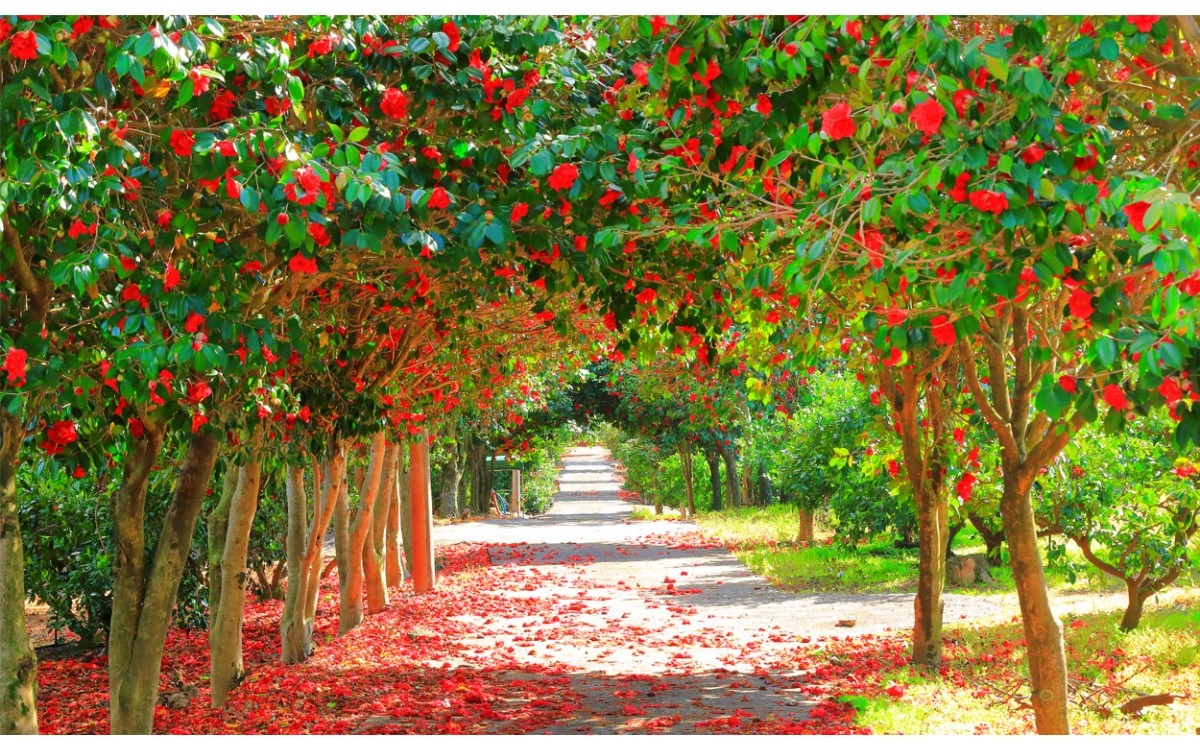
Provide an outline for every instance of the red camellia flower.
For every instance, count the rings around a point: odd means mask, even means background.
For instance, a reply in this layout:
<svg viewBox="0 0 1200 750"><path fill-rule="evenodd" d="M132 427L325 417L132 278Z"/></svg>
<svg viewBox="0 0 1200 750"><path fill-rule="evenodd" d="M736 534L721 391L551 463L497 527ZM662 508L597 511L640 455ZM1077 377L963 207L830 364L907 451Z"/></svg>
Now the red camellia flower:
<svg viewBox="0 0 1200 750"><path fill-rule="evenodd" d="M1107 384L1103 390L1102 395L1102 399L1113 409L1122 411L1129 408L1129 403L1125 394L1121 387L1115 384Z"/></svg>
<svg viewBox="0 0 1200 750"><path fill-rule="evenodd" d="M173 130L170 136L169 141L170 146L176 155L180 157L190 157L196 142L195 138L190 131L180 130Z"/></svg>
<svg viewBox="0 0 1200 750"><path fill-rule="evenodd" d="M1076 394L1076 379L1073 377L1068 375L1064 375L1059 378L1058 383L1061 388L1068 393L1072 394Z"/></svg>
<svg viewBox="0 0 1200 750"><path fill-rule="evenodd" d="M574 185L578 177L578 168L573 164L562 164L555 168L548 179L549 186L555 190L560 191L566 191L571 189Z"/></svg>
<svg viewBox="0 0 1200 750"><path fill-rule="evenodd" d="M851 108L848 103L842 102L823 112L821 132L832 140L836 140L851 137L856 133L856 127L851 116Z"/></svg>
<svg viewBox="0 0 1200 750"><path fill-rule="evenodd" d="M518 222L528 214L529 208L528 204L524 203L516 203L511 210L510 223L515 224Z"/></svg>
<svg viewBox="0 0 1200 750"><path fill-rule="evenodd" d="M1150 31L1154 25L1162 17L1157 15L1130 15L1125 17L1127 21L1135 26L1139 32L1145 33Z"/></svg>
<svg viewBox="0 0 1200 750"><path fill-rule="evenodd" d="M32 31L22 31L12 35L9 42L9 53L13 58L23 60L34 60L38 57L36 34Z"/></svg>
<svg viewBox="0 0 1200 750"><path fill-rule="evenodd" d="M191 385L188 390L187 400L192 403L197 404L201 402L212 394L212 388L205 382L201 381Z"/></svg>
<svg viewBox="0 0 1200 750"><path fill-rule="evenodd" d="M972 206L979 210L992 213L997 215L1005 210L1009 207L1007 196L1003 193L995 191L983 190L976 190L969 193L969 200Z"/></svg>
<svg viewBox="0 0 1200 750"><path fill-rule="evenodd" d="M131 435L136 439L140 439L144 433L144 425L138 418L131 418L128 423L128 427Z"/></svg>
<svg viewBox="0 0 1200 750"><path fill-rule="evenodd" d="M656 299L657 294L655 290L651 288L646 288L637 294L636 298L639 304L648 304L652 302Z"/></svg>
<svg viewBox="0 0 1200 750"><path fill-rule="evenodd" d="M331 240L325 227L321 224L313 223L308 226L308 233L313 239L316 245L323 248L329 245Z"/></svg>
<svg viewBox="0 0 1200 750"><path fill-rule="evenodd" d="M964 473L956 484L955 490L957 495L965 501L970 501L973 493L973 486L976 482L976 477L970 473Z"/></svg>
<svg viewBox="0 0 1200 750"><path fill-rule="evenodd" d="M933 135L938 133L946 115L944 107L935 99L928 99L914 107L910 113L910 119L920 131L928 135Z"/></svg>
<svg viewBox="0 0 1200 750"><path fill-rule="evenodd" d="M47 440L51 443L57 446L63 446L77 441L77 433L75 425L72 421L57 421L47 431Z"/></svg>
<svg viewBox="0 0 1200 750"><path fill-rule="evenodd" d="M644 85L648 85L648 73L649 65L644 62L637 62L632 67L632 73L639 84Z"/></svg>
<svg viewBox="0 0 1200 750"><path fill-rule="evenodd" d="M956 341L956 333L952 323L946 315L938 315L931 320L932 334L935 341L942 346L950 346Z"/></svg>
<svg viewBox="0 0 1200 750"><path fill-rule="evenodd" d="M1145 232L1147 229L1144 224L1144 217L1150 206L1149 202L1143 201L1139 201L1124 206L1122 210L1128 218L1130 226L1135 230L1139 232Z"/></svg>
<svg viewBox="0 0 1200 750"><path fill-rule="evenodd" d="M1172 378L1165 378L1160 385L1158 390L1168 404L1174 404L1182 399L1182 390L1176 381Z"/></svg>
<svg viewBox="0 0 1200 750"><path fill-rule="evenodd" d="M443 25L442 30L449 38L450 42L447 48L452 53L457 52L461 44L461 35L459 30L455 24L451 21L446 21Z"/></svg>
<svg viewBox="0 0 1200 750"><path fill-rule="evenodd" d="M756 100L757 112L765 117L770 115L773 110L773 106L769 97L764 94L760 94Z"/></svg>
<svg viewBox="0 0 1200 750"><path fill-rule="evenodd" d="M387 88L384 93L380 105L381 111L386 115L394 119L403 119L407 117L408 99L406 95L401 90L394 88Z"/></svg>
<svg viewBox="0 0 1200 750"><path fill-rule="evenodd" d="M967 193L966 186L970 183L971 175L967 172L962 172L957 176L954 188L949 191L951 198L959 203L967 201Z"/></svg>
<svg viewBox="0 0 1200 750"><path fill-rule="evenodd" d="M1023 162L1027 165L1031 165L1039 162L1044 158L1046 151L1038 144L1030 144L1022 153L1021 157Z"/></svg>
<svg viewBox="0 0 1200 750"><path fill-rule="evenodd" d="M2 369L4 370L8 384L14 387L22 387L26 381L28 355L24 350L14 347L9 347L6 353Z"/></svg>
<svg viewBox="0 0 1200 750"><path fill-rule="evenodd" d="M450 199L448 193L440 185L431 192L427 205L431 209L444 209L450 206Z"/></svg>
<svg viewBox="0 0 1200 750"><path fill-rule="evenodd" d="M1072 316L1083 319L1090 319L1094 311L1092 294L1078 287L1073 289L1069 298L1069 311Z"/></svg>
<svg viewBox="0 0 1200 750"><path fill-rule="evenodd" d="M315 259L308 258L298 252L289 262L289 268L294 273L302 275L306 275L316 273L318 269Z"/></svg>
<svg viewBox="0 0 1200 750"><path fill-rule="evenodd" d="M167 264L164 274L164 291L169 292L180 285L182 280L181 275L177 268L171 264Z"/></svg>
<svg viewBox="0 0 1200 750"><path fill-rule="evenodd" d="M207 417L202 413L197 412L194 416L193 414L191 431L194 433L199 431L208 421Z"/></svg>

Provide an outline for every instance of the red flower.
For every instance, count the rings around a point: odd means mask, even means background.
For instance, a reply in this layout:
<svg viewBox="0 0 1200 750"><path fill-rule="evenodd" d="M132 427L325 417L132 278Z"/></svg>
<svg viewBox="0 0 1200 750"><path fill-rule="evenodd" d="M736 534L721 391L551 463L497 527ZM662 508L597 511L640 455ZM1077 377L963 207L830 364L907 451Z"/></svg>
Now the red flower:
<svg viewBox="0 0 1200 750"><path fill-rule="evenodd" d="M655 300L657 295L656 291L651 288L646 288L637 294L636 298L639 304L649 304Z"/></svg>
<svg viewBox="0 0 1200 750"><path fill-rule="evenodd" d="M758 96L756 101L758 113L766 117L770 115L773 110L773 106L770 99L767 95L763 94Z"/></svg>
<svg viewBox="0 0 1200 750"><path fill-rule="evenodd" d="M212 388L205 382L198 382L191 385L188 390L187 400L192 403L197 404L201 402L212 394Z"/></svg>
<svg viewBox="0 0 1200 750"><path fill-rule="evenodd" d="M306 275L316 273L318 269L315 259L308 258L298 252L289 262L289 268L294 273L302 275Z"/></svg>
<svg viewBox="0 0 1200 750"><path fill-rule="evenodd" d="M966 118L966 107L970 100L976 97L976 93L967 89L961 89L952 94L952 103L959 117Z"/></svg>
<svg viewBox="0 0 1200 750"><path fill-rule="evenodd" d="M13 58L23 60L34 60L38 57L36 34L32 31L24 31L13 34L9 43L9 53Z"/></svg>
<svg viewBox="0 0 1200 750"><path fill-rule="evenodd" d="M1068 375L1064 375L1059 378L1058 383L1061 388L1068 393L1072 394L1076 394L1076 379L1073 377Z"/></svg>
<svg viewBox="0 0 1200 750"><path fill-rule="evenodd" d="M994 191L984 190L974 190L969 195L969 200L972 206L981 211L998 214L1008 209L1009 205L1007 196L1003 193Z"/></svg>
<svg viewBox="0 0 1200 750"><path fill-rule="evenodd" d="M26 381L28 355L24 350L10 346L6 353L2 368L5 372L8 384L15 387L22 387Z"/></svg>
<svg viewBox="0 0 1200 750"><path fill-rule="evenodd" d="M969 172L962 172L957 176L954 187L949 193L952 199L958 202L965 202L967 198L966 186L970 183L971 176Z"/></svg>
<svg viewBox="0 0 1200 750"><path fill-rule="evenodd" d="M851 137L856 133L856 127L851 116L851 108L848 103L842 102L823 112L821 132L832 140L836 140Z"/></svg>
<svg viewBox="0 0 1200 750"><path fill-rule="evenodd" d="M1069 300L1069 307L1070 315L1083 319L1090 319L1094 311L1092 294L1078 287L1072 290Z"/></svg>
<svg viewBox="0 0 1200 750"><path fill-rule="evenodd" d="M510 223L515 224L518 222L528 214L529 208L528 204L524 203L516 203L511 210Z"/></svg>
<svg viewBox="0 0 1200 750"><path fill-rule="evenodd" d="M1135 26L1139 32L1145 33L1150 31L1154 25L1161 17L1157 15L1130 15L1125 17L1127 21Z"/></svg>
<svg viewBox="0 0 1200 750"><path fill-rule="evenodd" d="M973 493L973 486L977 481L975 476L970 473L964 473L956 484L955 489L957 495L965 501L970 501Z"/></svg>
<svg viewBox="0 0 1200 750"><path fill-rule="evenodd" d="M935 99L928 99L914 107L910 113L910 119L920 131L928 135L937 134L946 115L944 107Z"/></svg>
<svg viewBox="0 0 1200 750"><path fill-rule="evenodd" d="M632 73L639 84L644 85L648 85L648 73L649 65L644 62L637 62L632 67Z"/></svg>
<svg viewBox="0 0 1200 750"><path fill-rule="evenodd" d="M321 224L313 223L308 226L308 233L313 239L316 245L322 248L328 246L331 240L325 227Z"/></svg>
<svg viewBox="0 0 1200 750"><path fill-rule="evenodd" d="M1119 385L1113 384L1107 384L1103 390L1102 394L1102 398L1111 408L1122 411L1129 408L1129 403L1124 392Z"/></svg>
<svg viewBox="0 0 1200 750"><path fill-rule="evenodd" d="M450 206L450 198L444 188L437 186L431 193L427 205L429 209L444 209Z"/></svg>
<svg viewBox="0 0 1200 750"><path fill-rule="evenodd" d="M169 292L181 284L181 275L176 267L169 263L166 267L164 275L164 291Z"/></svg>
<svg viewBox="0 0 1200 750"><path fill-rule="evenodd" d="M931 323L933 339L941 346L950 346L956 341L956 333L953 324L946 315L938 315L932 319Z"/></svg>
<svg viewBox="0 0 1200 750"><path fill-rule="evenodd" d="M1127 215L1130 225L1138 232L1145 232L1147 229L1144 224L1144 217L1150 206L1149 202L1143 201L1140 201L1123 206L1122 211ZM1154 226L1158 225L1157 221Z"/></svg>
<svg viewBox="0 0 1200 750"><path fill-rule="evenodd" d="M59 446L63 446L77 441L77 432L74 423L70 421L57 421L47 431L47 440L54 445Z"/></svg>
<svg viewBox="0 0 1200 750"><path fill-rule="evenodd" d="M407 97L401 90L394 88L387 88L384 93L380 105L381 111L386 115L394 119L403 119L407 117L407 111L409 102Z"/></svg>
<svg viewBox="0 0 1200 750"><path fill-rule="evenodd" d="M862 24L860 20L854 20L846 23L844 30L846 34L858 42L862 42Z"/></svg>
<svg viewBox="0 0 1200 750"><path fill-rule="evenodd" d="M1182 391L1179 385L1173 378L1165 378L1160 385L1158 390L1168 404L1174 404L1182 399Z"/></svg>
<svg viewBox="0 0 1200 750"><path fill-rule="evenodd" d="M185 322L184 328L186 332L193 333L198 333L205 323L205 316L195 312L190 312Z"/></svg>
<svg viewBox="0 0 1200 750"><path fill-rule="evenodd" d="M196 142L195 138L190 131L180 130L172 130L169 140L170 146L176 155L180 157L190 157Z"/></svg>
<svg viewBox="0 0 1200 750"><path fill-rule="evenodd" d="M68 236L73 239L77 239L81 236L89 235L94 236L97 229L97 223L88 224L80 220L76 219L72 223L68 230Z"/></svg>
<svg viewBox="0 0 1200 750"><path fill-rule="evenodd" d="M194 433L199 431L208 421L207 417L202 413L197 412L197 413L193 415L191 431Z"/></svg>
<svg viewBox="0 0 1200 750"><path fill-rule="evenodd" d="M1023 162L1027 165L1031 165L1039 162L1044 158L1046 151L1038 144L1030 144L1022 153L1021 157Z"/></svg>
<svg viewBox="0 0 1200 750"><path fill-rule="evenodd" d="M571 189L574 185L578 177L578 168L572 164L564 164L556 167L551 174L548 180L549 186L555 190L560 191L566 191Z"/></svg>
<svg viewBox="0 0 1200 750"><path fill-rule="evenodd" d="M442 30L449 38L450 42L447 48L451 53L457 52L461 44L461 35L459 30L455 24L451 21L446 21L443 25Z"/></svg>
<svg viewBox="0 0 1200 750"><path fill-rule="evenodd" d="M888 356L883 362L887 367L894 367L898 365L902 358L902 353L899 348L893 347Z"/></svg>

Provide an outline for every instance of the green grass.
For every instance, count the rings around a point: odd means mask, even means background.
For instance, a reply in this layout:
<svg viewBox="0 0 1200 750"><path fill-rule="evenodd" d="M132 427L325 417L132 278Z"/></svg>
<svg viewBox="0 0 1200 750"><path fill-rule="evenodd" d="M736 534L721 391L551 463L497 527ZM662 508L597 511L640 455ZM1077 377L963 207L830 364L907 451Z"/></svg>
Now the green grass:
<svg viewBox="0 0 1200 750"><path fill-rule="evenodd" d="M663 515L656 515L653 506L647 506L635 505L629 517L633 520L645 521L662 520L675 520L680 518L680 513L677 509L663 508Z"/></svg>
<svg viewBox="0 0 1200 750"><path fill-rule="evenodd" d="M1118 613L1104 613L1064 618L1069 675L1092 691L1099 689L1097 703L1112 712L1108 715L1077 700L1071 705L1073 730L1090 733L1147 733L1192 734L1200 728L1200 645L1200 599L1193 591L1178 597L1172 606L1148 611L1137 629L1126 634L1117 629ZM879 686L902 685L905 693L899 698L874 694L845 698L859 709L858 722L880 733L947 733L972 732L1005 733L1029 731L1032 719L1029 711L1014 705L987 685L1021 688L1027 676L1020 624L1006 623L997 625L948 627L945 633L947 646L944 678L924 668L885 666L879 676ZM1191 696L1172 705L1148 707L1141 716L1126 716L1118 707L1137 694L1164 694Z"/></svg>
<svg viewBox="0 0 1200 750"><path fill-rule="evenodd" d="M891 593L915 591L918 558L917 549L897 549L889 535L852 547L833 543L833 531L818 526L814 544L795 543L798 521L796 508L789 506L778 505L699 513L696 519L700 526L730 547L749 568L783 589L828 592ZM1065 567L1051 567L1046 570L1048 584L1054 593L1115 592L1124 591L1124 584L1103 574L1086 562L1072 544L1067 549L1075 570L1074 579ZM995 583L947 588L955 593L990 595L1014 590L1012 575L1007 565L991 568ZM986 549L975 530L968 526L955 537L954 549L957 554L983 553ZM1192 576L1191 585L1200 585L1200 570ZM1180 585L1189 584L1181 578Z"/></svg>

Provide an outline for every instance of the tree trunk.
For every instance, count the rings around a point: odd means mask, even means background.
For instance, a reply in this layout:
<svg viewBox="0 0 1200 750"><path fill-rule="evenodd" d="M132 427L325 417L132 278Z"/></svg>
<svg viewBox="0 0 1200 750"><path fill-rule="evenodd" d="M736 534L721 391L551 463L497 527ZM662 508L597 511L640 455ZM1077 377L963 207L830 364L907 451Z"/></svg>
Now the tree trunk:
<svg viewBox="0 0 1200 750"><path fill-rule="evenodd" d="M377 492L371 516L371 530L365 542L363 553L363 570L364 586L366 593L368 614L378 614L388 606L388 594L384 575L385 537L390 506L394 499L394 491L396 470L395 466L399 448L399 443L387 445L384 455L384 465L382 478Z"/></svg>
<svg viewBox="0 0 1200 750"><path fill-rule="evenodd" d="M399 522L404 568L411 578L413 567L411 497L411 487L412 483L411 474L412 467L410 460L403 473L399 489Z"/></svg>
<svg viewBox="0 0 1200 750"><path fill-rule="evenodd" d="M385 569L387 585L393 588L403 583L405 566L400 554L401 542L401 509L403 502L402 486L407 483L407 474L404 456L405 450L397 450L394 481L391 487L386 488L390 496L385 541Z"/></svg>
<svg viewBox="0 0 1200 750"><path fill-rule="evenodd" d="M758 497L759 505L764 507L771 504L772 489L771 484L770 477L765 468L764 464L760 462L758 466Z"/></svg>
<svg viewBox="0 0 1200 750"><path fill-rule="evenodd" d="M734 451L724 445L718 444L718 449L725 465L725 478L727 498L727 505L731 508L737 508L742 504L739 479Z"/></svg>
<svg viewBox="0 0 1200 750"><path fill-rule="evenodd" d="M811 542L815 540L814 523L814 512L811 508L800 507L798 514L798 523L797 542Z"/></svg>
<svg viewBox="0 0 1200 750"><path fill-rule="evenodd" d="M922 492L925 497L917 497L917 512L919 535L919 563L913 639L912 661L933 666L940 664L942 654L943 596L946 574L947 529L948 502L935 491Z"/></svg>
<svg viewBox="0 0 1200 750"><path fill-rule="evenodd" d="M1034 474L1031 469L1006 465L1003 472L1004 481L1001 509L1010 555L1010 563L1019 599L1026 642L1032 687L1032 702L1038 734L1069 734L1066 661L1061 626L1052 609L1037 541L1035 521L1029 496Z"/></svg>
<svg viewBox="0 0 1200 750"><path fill-rule="evenodd" d="M1120 626L1120 630L1127 631L1135 629L1139 623L1143 611L1144 603L1153 592L1142 589L1137 581L1126 580L1128 601Z"/></svg>
<svg viewBox="0 0 1200 750"><path fill-rule="evenodd" d="M954 542L957 535L965 526L961 523L951 525L948 529L946 539L944 556L947 558L954 556L953 547Z"/></svg>
<svg viewBox="0 0 1200 750"><path fill-rule="evenodd" d="M678 448L683 476L685 493L685 501L681 507L683 519L692 518L695 514L693 472L693 468L691 447L686 443L681 442Z"/></svg>
<svg viewBox="0 0 1200 750"><path fill-rule="evenodd" d="M412 549L411 568L414 591L419 594L431 591L435 584L435 577L432 526L432 498L429 468L429 453L428 434L423 431L414 442L410 443L410 508Z"/></svg>
<svg viewBox="0 0 1200 750"><path fill-rule="evenodd" d="M224 551L220 567L221 583L219 605L210 627L211 694L213 707L220 707L225 701L228 694L244 677L242 634L247 583L246 562L251 528L257 508L261 483L261 466L256 456L251 456L243 466L237 468L237 484L228 513L228 529L224 541Z"/></svg>
<svg viewBox="0 0 1200 750"><path fill-rule="evenodd" d="M131 525L142 526L147 479L161 438L149 429L127 449L126 472L116 500L118 519L126 508L135 510L135 518L120 518L117 528L118 561L114 589L114 605L109 640L110 727L113 734L150 734L157 700L163 650L183 570L191 545L193 532L212 474L218 451L217 437L206 432L193 432L177 481L174 494L161 530L148 578L140 576L145 555L143 530L130 533Z"/></svg>
<svg viewBox="0 0 1200 750"><path fill-rule="evenodd" d="M344 634L360 624L363 618L364 556L372 528L373 509L380 492L387 450L384 433L380 431L372 437L368 467L360 487L358 506L347 532L348 540L344 570L339 555L339 580L340 590L339 633ZM344 513L349 516L348 502Z"/></svg>
<svg viewBox="0 0 1200 750"><path fill-rule="evenodd" d="M29 639L25 616L24 558L19 520L16 477L25 430L21 418L0 408L0 526L0 734L38 734L38 719L36 705L36 654Z"/></svg>
<svg viewBox="0 0 1200 750"><path fill-rule="evenodd" d="M441 486L439 498L439 515L443 518L455 518L459 513L458 489L463 473L463 464L459 456L459 444L456 438L456 431L452 427L446 436L449 458L442 468L441 477Z"/></svg>
<svg viewBox="0 0 1200 750"><path fill-rule="evenodd" d="M722 510L723 502L722 503L723 494L720 470L719 458L716 454L706 453L705 457L710 470L710 483L712 499L711 508L714 512Z"/></svg>
<svg viewBox="0 0 1200 750"><path fill-rule="evenodd" d="M986 547L986 554L989 565L998 567L1003 564L1001 548L1004 542L1004 533L1002 528L998 529L987 519L974 513L969 513L968 519L972 525L978 532Z"/></svg>
<svg viewBox="0 0 1200 750"><path fill-rule="evenodd" d="M209 593L209 625L210 637L219 613L222 581L222 562L224 555L230 508L237 490L239 473L238 468L231 463L226 469L222 481L222 491L217 503L210 512L206 520L208 536L208 567L207 578Z"/></svg>
<svg viewBox="0 0 1200 750"><path fill-rule="evenodd" d="M293 562L291 556L292 540L300 537L307 528L307 546L295 545L297 550L304 548L304 554L295 562L296 572L290 568L281 629L281 658L284 663L296 663L305 660L312 651L312 639L317 606L325 535L331 520L337 497L341 495L346 481L346 463L345 444L337 442L323 469L314 463L314 509L311 527L307 522L307 503L303 487L303 468L291 467L288 473L288 500L289 566Z"/></svg>
<svg viewBox="0 0 1200 750"><path fill-rule="evenodd" d="M307 657L308 641L303 635L303 594L305 571L306 538L308 530L308 512L304 486L304 470L302 466L287 466L286 473L287 517L288 522L286 542L288 578L284 611L281 622L281 662L286 663L298 663Z"/></svg>

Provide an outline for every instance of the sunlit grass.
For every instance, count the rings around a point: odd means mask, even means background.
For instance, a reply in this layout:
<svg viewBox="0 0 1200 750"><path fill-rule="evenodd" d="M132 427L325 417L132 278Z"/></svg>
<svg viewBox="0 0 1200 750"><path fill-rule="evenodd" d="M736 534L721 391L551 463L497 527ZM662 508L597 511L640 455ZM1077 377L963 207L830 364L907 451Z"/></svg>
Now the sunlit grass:
<svg viewBox="0 0 1200 750"><path fill-rule="evenodd" d="M1091 733L1145 733L1194 734L1200 726L1200 597L1191 592L1168 607L1148 611L1137 629L1126 634L1118 629L1119 613L1105 613L1063 618L1069 674L1086 692L1101 690L1097 703L1111 715L1077 702L1072 705L1072 724L1075 731ZM1016 706L987 685L1023 690L1027 675L1022 630L1017 622L983 626L952 626L945 631L947 647L944 677L919 667L886 667L880 676L881 684L903 685L903 697L852 696L845 698L859 708L858 722L881 733L1005 733L1029 731L1032 719L1029 710ZM1172 704L1146 708L1141 716L1126 716L1118 708L1135 695L1166 693L1187 697Z"/></svg>

